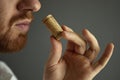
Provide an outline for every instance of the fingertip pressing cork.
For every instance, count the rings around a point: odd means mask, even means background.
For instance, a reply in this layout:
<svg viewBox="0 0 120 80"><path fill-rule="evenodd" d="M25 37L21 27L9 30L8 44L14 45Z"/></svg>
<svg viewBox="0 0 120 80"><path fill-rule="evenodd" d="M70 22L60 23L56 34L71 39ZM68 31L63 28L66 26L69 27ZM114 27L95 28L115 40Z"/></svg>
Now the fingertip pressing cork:
<svg viewBox="0 0 120 80"><path fill-rule="evenodd" d="M62 36L61 34L63 30L59 24L54 17L50 14L49 15L45 17L42 21L48 28L54 37L58 40L60 40Z"/></svg>

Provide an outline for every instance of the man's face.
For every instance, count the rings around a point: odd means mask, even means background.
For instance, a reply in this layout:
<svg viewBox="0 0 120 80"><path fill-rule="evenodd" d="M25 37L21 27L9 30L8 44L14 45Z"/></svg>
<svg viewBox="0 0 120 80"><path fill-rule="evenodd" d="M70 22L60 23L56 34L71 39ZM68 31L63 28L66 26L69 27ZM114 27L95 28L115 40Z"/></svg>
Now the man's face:
<svg viewBox="0 0 120 80"><path fill-rule="evenodd" d="M40 9L41 5L39 1L40 0L1 0L0 3L0 52L15 52L21 50L25 44L27 39L27 34L30 26L29 26L33 18L32 12L36 12Z"/></svg>

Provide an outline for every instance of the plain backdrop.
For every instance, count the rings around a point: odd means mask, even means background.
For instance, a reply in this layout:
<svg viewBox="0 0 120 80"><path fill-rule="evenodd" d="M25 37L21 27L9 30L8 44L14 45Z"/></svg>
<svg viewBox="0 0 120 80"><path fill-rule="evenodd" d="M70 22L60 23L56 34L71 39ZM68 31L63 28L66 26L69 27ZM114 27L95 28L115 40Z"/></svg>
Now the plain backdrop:
<svg viewBox="0 0 120 80"><path fill-rule="evenodd" d="M99 53L98 60L99 58L103 52L107 43L112 42L115 44L115 50L112 57L107 65L94 79L95 80L119 80L120 78L120 53L119 55L120 49L120 38L119 34L120 22L120 0L41 0L41 4L42 4L41 10L37 13L34 14L35 17L30 29L28 36L28 41L26 46L19 52L15 54L0 54L0 60L6 62L16 75L17 76L19 80L42 80L44 65L48 57L50 50L51 45L50 42L50 34L48 30L45 25L41 22L42 19L49 14L53 14L60 24L61 25L65 24L66 25L70 27L75 31L80 34L81 34L82 29L86 28L90 30L96 37L98 40L101 47L101 52ZM63 48L63 53L65 48L66 42L63 38L62 40Z"/></svg>

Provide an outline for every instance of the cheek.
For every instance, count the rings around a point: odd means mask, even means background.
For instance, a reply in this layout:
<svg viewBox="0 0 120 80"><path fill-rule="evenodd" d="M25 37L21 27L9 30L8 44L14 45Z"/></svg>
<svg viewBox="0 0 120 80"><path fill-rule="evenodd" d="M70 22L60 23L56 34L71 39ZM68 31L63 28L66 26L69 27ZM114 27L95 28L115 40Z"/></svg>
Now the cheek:
<svg viewBox="0 0 120 80"><path fill-rule="evenodd" d="M5 34L8 29L9 29L8 24L9 21L8 20L7 16L4 15L6 14L0 14L0 32L1 34Z"/></svg>
<svg viewBox="0 0 120 80"><path fill-rule="evenodd" d="M4 34L9 30L11 26L8 24L10 24L10 20L12 17L12 16L16 14L17 8L16 10L16 5L18 0L2 0L0 3L0 34Z"/></svg>
<svg viewBox="0 0 120 80"><path fill-rule="evenodd" d="M0 5L0 34L5 34L10 28L10 27L9 23L11 18L13 14L13 9L11 8L7 8L10 6L1 7Z"/></svg>

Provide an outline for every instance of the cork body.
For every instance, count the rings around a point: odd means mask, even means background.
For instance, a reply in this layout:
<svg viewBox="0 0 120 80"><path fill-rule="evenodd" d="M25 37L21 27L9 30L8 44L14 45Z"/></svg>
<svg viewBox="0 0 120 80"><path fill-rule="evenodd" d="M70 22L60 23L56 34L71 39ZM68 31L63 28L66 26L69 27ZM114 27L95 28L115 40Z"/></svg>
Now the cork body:
<svg viewBox="0 0 120 80"><path fill-rule="evenodd" d="M49 15L47 16L42 20L43 22L48 28L54 37L58 40L60 40L62 36L61 35L62 30L63 31L61 27L52 15Z"/></svg>

